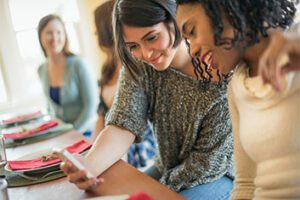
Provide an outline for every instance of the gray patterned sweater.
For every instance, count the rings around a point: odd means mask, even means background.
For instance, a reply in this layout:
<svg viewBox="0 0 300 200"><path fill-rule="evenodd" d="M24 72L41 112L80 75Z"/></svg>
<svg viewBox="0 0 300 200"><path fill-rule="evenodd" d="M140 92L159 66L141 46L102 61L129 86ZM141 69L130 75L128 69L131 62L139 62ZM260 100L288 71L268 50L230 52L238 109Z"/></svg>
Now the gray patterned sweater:
<svg viewBox="0 0 300 200"><path fill-rule="evenodd" d="M214 181L225 175L233 176L233 139L226 92L227 88L225 83L219 84L200 82L170 67L166 70L161 72L157 71L150 66L141 66L139 76L135 75L123 67L120 76L118 86L118 91L111 109L106 119L106 124L112 124L127 129L136 135L137 142L141 140L148 120L153 123L153 130L158 146L158 160L157 165L162 175L160 181L173 190L178 191L192 187L197 185Z"/></svg>

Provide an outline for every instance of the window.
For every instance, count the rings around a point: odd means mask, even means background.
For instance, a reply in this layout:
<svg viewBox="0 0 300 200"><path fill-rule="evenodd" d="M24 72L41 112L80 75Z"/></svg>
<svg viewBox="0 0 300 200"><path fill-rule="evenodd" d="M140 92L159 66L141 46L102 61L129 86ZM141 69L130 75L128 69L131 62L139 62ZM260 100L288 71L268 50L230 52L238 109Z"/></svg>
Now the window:
<svg viewBox="0 0 300 200"><path fill-rule="evenodd" d="M1 57L0 55L0 104L2 104L6 102L7 102L7 94L6 89L4 83L4 77L2 72Z"/></svg>
<svg viewBox="0 0 300 200"><path fill-rule="evenodd" d="M37 72L37 68L45 59L38 41L37 26L40 19L44 16L52 13L60 16L65 24L71 51L79 55L86 60L92 70L96 72L100 63L99 53L97 51L97 45L96 38L93 37L92 24L93 26L93 11L89 4L92 1L69 0L0 0L0 85L0 113L5 112L13 112L21 108L27 107L46 106L46 103L42 88Z"/></svg>
<svg viewBox="0 0 300 200"><path fill-rule="evenodd" d="M70 45L70 48L74 53L79 54L80 50L76 28L76 24L79 20L79 15L76 0L53 0L49 1L33 0L9 0L9 7L13 29L14 29L16 39L25 74L23 76L28 87L28 92L33 93L28 95L34 95L41 94L41 86L37 74L37 67L43 62L44 58L38 39L37 26L40 19L45 15L54 13L60 16L65 23L67 33Z"/></svg>

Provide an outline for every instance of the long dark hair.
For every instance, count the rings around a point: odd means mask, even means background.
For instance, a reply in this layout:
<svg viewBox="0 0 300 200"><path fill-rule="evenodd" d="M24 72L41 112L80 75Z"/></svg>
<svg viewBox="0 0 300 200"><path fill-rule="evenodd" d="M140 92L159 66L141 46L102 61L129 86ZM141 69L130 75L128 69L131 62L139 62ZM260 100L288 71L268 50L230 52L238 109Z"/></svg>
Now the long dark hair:
<svg viewBox="0 0 300 200"><path fill-rule="evenodd" d="M112 15L113 9L115 2L115 0L110 0L106 2L97 7L94 13L96 28L98 36L98 42L99 46L103 51L106 54L107 58L104 64L102 65L101 70L100 86L103 87L103 86L108 84L109 82L113 77L116 71L117 67L117 61L118 59L117 54L115 50L115 45L113 37L112 24Z"/></svg>
<svg viewBox="0 0 300 200"><path fill-rule="evenodd" d="M247 43L246 46L250 46L260 41L259 39L261 36L266 37L268 36L268 29L273 28L280 28L285 29L289 27L293 21L296 11L295 4L299 2L298 0L176 0L178 5L185 4L201 3L210 19L214 32L215 45L226 45L226 47L230 48L238 44L246 39ZM234 38L223 38L221 37L224 27L222 20L222 12L224 12L234 29Z"/></svg>
<svg viewBox="0 0 300 200"><path fill-rule="evenodd" d="M65 56L75 55L71 52L69 48L69 44L68 39L66 32L65 26L62 20L59 16L51 14L50 15L44 16L44 17L40 19L38 26L38 36L40 45L45 56L46 57L48 57L44 48L41 41L41 34L43 30L47 25L50 21L54 20L58 20L62 24L64 32L66 39L65 44L63 48L63 52Z"/></svg>
<svg viewBox="0 0 300 200"><path fill-rule="evenodd" d="M174 24L175 32L175 38L174 42L173 47L176 47L181 41L180 32L176 23L176 5L175 0L118 0L115 5L114 11L113 22L114 37L116 42L117 49L121 60L127 68L129 68L131 72L138 72L139 67L142 63L134 58L126 46L124 41L123 36L122 26L125 25L137 27L145 27L152 26L161 22L172 23Z"/></svg>

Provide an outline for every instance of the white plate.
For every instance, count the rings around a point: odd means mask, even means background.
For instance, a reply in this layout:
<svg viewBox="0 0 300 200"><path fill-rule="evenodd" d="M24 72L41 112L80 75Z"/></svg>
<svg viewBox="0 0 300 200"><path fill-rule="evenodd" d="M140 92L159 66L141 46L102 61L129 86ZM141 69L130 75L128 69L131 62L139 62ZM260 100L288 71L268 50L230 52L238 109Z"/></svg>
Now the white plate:
<svg viewBox="0 0 300 200"><path fill-rule="evenodd" d="M6 128L2 128L2 132L0 133L4 134L8 134L12 133L21 132L25 129L27 130L31 130L36 128L40 126L48 121L50 121L50 117L43 117L43 120L39 120L31 122L27 124L23 124L11 127Z"/></svg>
<svg viewBox="0 0 300 200"><path fill-rule="evenodd" d="M51 169L59 166L61 162L53 164L38 168L32 169L16 170L12 170L7 163L4 168L6 171L13 172L17 172L22 173L27 172L34 173L38 173L50 170L53 170ZM43 150L28 154L25 155L20 157L17 159L15 160L28 160L35 159L41 157L45 155L48 155L52 153L52 149L47 149Z"/></svg>
<svg viewBox="0 0 300 200"><path fill-rule="evenodd" d="M47 115L47 110L43 109L31 109L29 110L18 112L2 114L0 116L0 125L3 126L8 126L21 123L24 123L31 120L41 118L43 116ZM40 112L39 114L33 117L24 119L25 120L14 122L5 122L5 120L10 120L8 119L15 118L21 116L21 117L24 116L29 115L36 112Z"/></svg>
<svg viewBox="0 0 300 200"><path fill-rule="evenodd" d="M28 173L40 173L44 172L53 171L54 169L58 169L59 166L61 162L53 164L38 168L31 169L17 170L12 170L7 163L5 166L4 169L9 172ZM39 158L45 155L53 154L52 149L46 149L32 153L22 156L15 160L29 160ZM81 155L84 155L90 150L88 149L81 153ZM65 147L59 146L55 147L56 148L63 148Z"/></svg>
<svg viewBox="0 0 300 200"><path fill-rule="evenodd" d="M67 131L72 129L74 127L70 124L66 124L62 123L59 122L57 126L53 127L48 129L35 134L22 137L18 138L9 138L5 140L10 140L10 139L14 141L22 140L25 139L32 138L46 134L51 133L49 132L54 132ZM44 121L43 123L45 123ZM21 128L20 130L22 130ZM10 133L12 133L11 131Z"/></svg>

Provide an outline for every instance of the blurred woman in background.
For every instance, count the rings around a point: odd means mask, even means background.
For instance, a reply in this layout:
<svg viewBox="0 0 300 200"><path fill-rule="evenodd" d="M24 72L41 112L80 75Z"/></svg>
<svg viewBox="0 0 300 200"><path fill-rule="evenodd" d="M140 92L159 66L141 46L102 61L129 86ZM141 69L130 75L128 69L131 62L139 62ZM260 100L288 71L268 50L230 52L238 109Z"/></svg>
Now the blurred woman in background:
<svg viewBox="0 0 300 200"><path fill-rule="evenodd" d="M75 55L69 50L68 41L64 24L60 17L55 15L47 15L40 20L38 27L38 34L41 47L46 58L46 61L40 65L38 71L49 106L50 113L54 115L57 118L67 123L71 123L77 131L84 133L89 131L93 126L92 122L96 114L96 110L98 102L97 91L97 85L87 66L80 57Z"/></svg>
<svg viewBox="0 0 300 200"><path fill-rule="evenodd" d="M120 59L115 50L115 44L113 39L112 22L112 17L113 7L116 0L110 0L100 5L94 12L98 41L99 46L106 56L106 61L101 68L101 77L99 82L100 92L100 100L98 110L98 118L96 128L92 136L94 141L100 132L104 127L104 120L105 116L111 107L113 102L114 97L117 89L117 81L119 76L119 72L122 65ZM127 155L127 161L132 165L138 168L140 167L144 167L149 163L149 159L155 155L156 150L156 146L155 142L150 125L145 132L145 136L143 142L137 143L131 145Z"/></svg>

